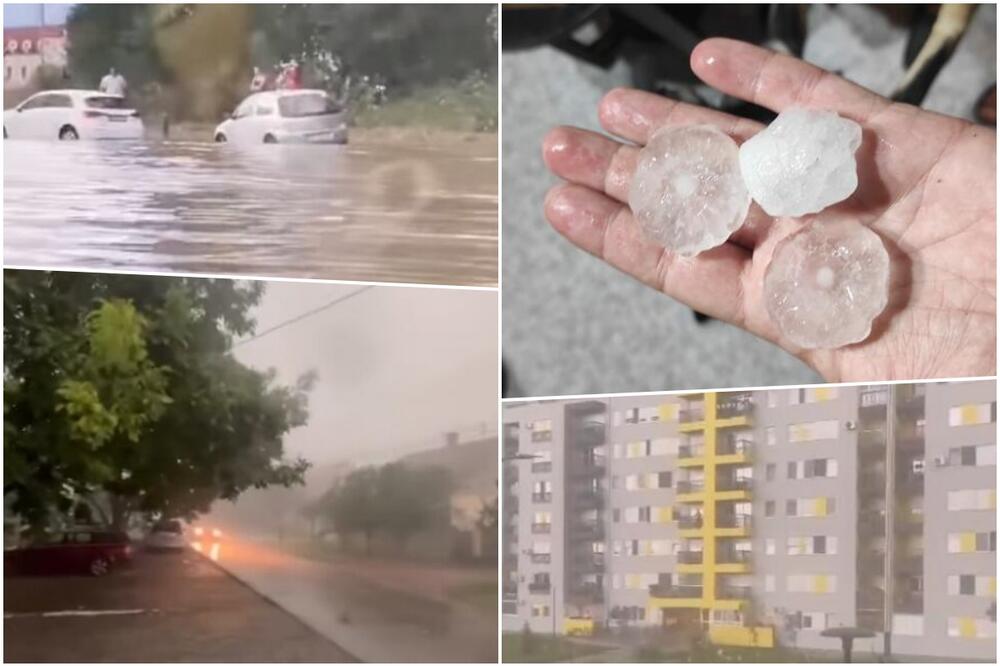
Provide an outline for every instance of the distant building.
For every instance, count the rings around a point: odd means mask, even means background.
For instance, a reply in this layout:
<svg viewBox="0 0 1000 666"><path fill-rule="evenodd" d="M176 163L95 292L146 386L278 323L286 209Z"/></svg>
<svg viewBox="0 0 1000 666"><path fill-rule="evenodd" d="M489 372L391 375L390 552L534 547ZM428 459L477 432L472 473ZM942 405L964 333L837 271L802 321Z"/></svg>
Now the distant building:
<svg viewBox="0 0 1000 666"><path fill-rule="evenodd" d="M34 85L37 72L43 66L50 66L64 71L67 65L67 32L65 26L37 26L33 27L4 29L4 92L29 89Z"/></svg>
<svg viewBox="0 0 1000 666"><path fill-rule="evenodd" d="M867 628L877 634L856 647L881 651L883 632L890 627L894 654L960 660L995 660L996 534L996 383L971 381L620 397L511 404L504 408L503 453L503 629L564 632L584 621L612 629L703 634L718 644L839 649L837 640L821 636L822 630L840 626Z"/></svg>

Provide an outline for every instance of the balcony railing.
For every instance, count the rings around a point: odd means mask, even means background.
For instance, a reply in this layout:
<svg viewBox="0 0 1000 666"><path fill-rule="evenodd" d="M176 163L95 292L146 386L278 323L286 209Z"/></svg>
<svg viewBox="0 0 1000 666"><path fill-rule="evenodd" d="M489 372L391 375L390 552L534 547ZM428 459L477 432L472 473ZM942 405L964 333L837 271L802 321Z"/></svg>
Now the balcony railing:
<svg viewBox="0 0 1000 666"><path fill-rule="evenodd" d="M676 492L679 494L686 494L704 491L704 481L697 481L681 480L676 483Z"/></svg>
<svg viewBox="0 0 1000 666"><path fill-rule="evenodd" d="M686 516L684 515L679 515L676 520L679 529L700 529L703 525L703 520L701 516L693 515Z"/></svg>
<svg viewBox="0 0 1000 666"><path fill-rule="evenodd" d="M725 514L723 513L716 516L716 526L720 528L744 528L749 529L752 525L752 516L743 514Z"/></svg>
<svg viewBox="0 0 1000 666"><path fill-rule="evenodd" d="M603 553L586 552L586 553L577 554L572 560L573 568L580 572L586 572L590 573L603 571L605 567L605 559Z"/></svg>
<svg viewBox="0 0 1000 666"><path fill-rule="evenodd" d="M730 491L743 490L748 491L752 489L752 480L745 478L726 478L722 477L717 482L717 490L722 491Z"/></svg>
<svg viewBox="0 0 1000 666"><path fill-rule="evenodd" d="M552 493L532 493L532 501L536 503L548 503L552 501Z"/></svg>
<svg viewBox="0 0 1000 666"><path fill-rule="evenodd" d="M680 410L678 415L680 423L691 423L703 421L705 417L704 407L703 403L696 403L698 404Z"/></svg>
<svg viewBox="0 0 1000 666"><path fill-rule="evenodd" d="M551 523L533 523L531 526L531 530L533 534L549 534L551 531Z"/></svg>
<svg viewBox="0 0 1000 666"><path fill-rule="evenodd" d="M581 584L571 585L568 590L568 596L572 602L595 603L601 602L604 597L603 592L603 588L595 583L579 583Z"/></svg>
<svg viewBox="0 0 1000 666"><path fill-rule="evenodd" d="M754 442L753 440L741 438L726 438L719 442L718 453L721 455L727 455L742 454L748 456L752 455Z"/></svg>
<svg viewBox="0 0 1000 666"><path fill-rule="evenodd" d="M551 553L529 553L530 559L532 563L540 564L551 563Z"/></svg>
<svg viewBox="0 0 1000 666"><path fill-rule="evenodd" d="M719 592L720 598L727 599L750 599L752 596L752 588L748 586L721 585Z"/></svg>
<svg viewBox="0 0 1000 666"><path fill-rule="evenodd" d="M700 551L681 551L677 553L677 562L680 564L698 565L702 563L703 559L703 553Z"/></svg>
<svg viewBox="0 0 1000 666"><path fill-rule="evenodd" d="M542 473L551 472L552 468L552 463L549 461L545 461L541 462L533 462L531 465L531 471L535 473Z"/></svg>
<svg viewBox="0 0 1000 666"><path fill-rule="evenodd" d="M507 465L504 469L504 479L506 483L511 484L516 483L519 479L519 469L514 465Z"/></svg>
<svg viewBox="0 0 1000 666"><path fill-rule="evenodd" d="M574 495L575 504L577 508L599 508L603 506L604 502L603 494L596 490L591 489L579 491Z"/></svg>
<svg viewBox="0 0 1000 666"><path fill-rule="evenodd" d="M752 560L752 554L750 551L742 550L723 550L717 553L717 557L716 560L717 564L750 564Z"/></svg>
<svg viewBox="0 0 1000 666"><path fill-rule="evenodd" d="M717 414L719 418L729 418L752 414L754 407L751 394L730 394L718 402L717 409Z"/></svg>
<svg viewBox="0 0 1000 666"><path fill-rule="evenodd" d="M704 445L681 445L678 449L678 457L681 459L687 459L700 457L704 455Z"/></svg>
<svg viewBox="0 0 1000 666"><path fill-rule="evenodd" d="M538 581L540 582L530 582L528 586L528 591L532 594L549 593L551 590L551 585L549 581L543 581L545 582Z"/></svg>
<svg viewBox="0 0 1000 666"><path fill-rule="evenodd" d="M570 534L573 539L596 541L603 539L604 535L603 523L591 521L581 521L570 525Z"/></svg>
<svg viewBox="0 0 1000 666"><path fill-rule="evenodd" d="M649 587L649 593L651 597L658 598L702 598L703 586L685 585L672 585L654 584Z"/></svg>

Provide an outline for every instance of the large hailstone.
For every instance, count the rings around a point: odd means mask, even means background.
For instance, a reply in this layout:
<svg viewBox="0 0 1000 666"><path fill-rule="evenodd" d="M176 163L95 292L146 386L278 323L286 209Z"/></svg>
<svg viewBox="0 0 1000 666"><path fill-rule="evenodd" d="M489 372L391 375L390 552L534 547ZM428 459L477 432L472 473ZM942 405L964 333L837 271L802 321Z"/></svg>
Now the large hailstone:
<svg viewBox="0 0 1000 666"><path fill-rule="evenodd" d="M873 320L885 309L888 300L889 256L879 236L858 222L843 220L834 222L812 223L800 229L777 244L764 278L765 305L771 319L785 337L798 346L806 349L834 348L862 341L870 335Z"/></svg>
<svg viewBox="0 0 1000 666"><path fill-rule="evenodd" d="M833 112L792 108L784 111L765 129L746 141L739 149L739 162L743 178L752 197L769 215L796 217L817 212L848 197L856 190L858 182L855 153L862 141L862 130L860 125Z"/></svg>
<svg viewBox="0 0 1000 666"><path fill-rule="evenodd" d="M636 171L632 179L628 201L635 218L646 236L679 255L690 256L722 244L741 226L749 209L750 197L739 170L737 145L728 135L711 126L666 127L658 131L640 151Z"/></svg>

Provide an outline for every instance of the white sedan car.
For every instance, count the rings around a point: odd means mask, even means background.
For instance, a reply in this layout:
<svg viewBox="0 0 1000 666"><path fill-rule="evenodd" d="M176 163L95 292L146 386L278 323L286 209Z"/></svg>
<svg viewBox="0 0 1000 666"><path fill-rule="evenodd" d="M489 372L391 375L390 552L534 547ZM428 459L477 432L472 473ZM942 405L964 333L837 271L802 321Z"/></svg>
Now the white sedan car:
<svg viewBox="0 0 1000 666"><path fill-rule="evenodd" d="M137 111L128 107L123 97L87 90L51 90L35 94L16 107L4 112L4 138L20 139L76 140L81 139L139 139L143 137L143 123Z"/></svg>
<svg viewBox="0 0 1000 666"><path fill-rule="evenodd" d="M304 89L300 90L280 90L255 93L243 100L230 117L216 128L214 138L216 142L251 143L347 143L346 115L342 106L322 90Z"/></svg>
<svg viewBox="0 0 1000 666"><path fill-rule="evenodd" d="M160 521L153 526L146 540L145 544L147 549L157 551L180 551L186 549L188 545L187 539L185 538L183 525L178 519Z"/></svg>

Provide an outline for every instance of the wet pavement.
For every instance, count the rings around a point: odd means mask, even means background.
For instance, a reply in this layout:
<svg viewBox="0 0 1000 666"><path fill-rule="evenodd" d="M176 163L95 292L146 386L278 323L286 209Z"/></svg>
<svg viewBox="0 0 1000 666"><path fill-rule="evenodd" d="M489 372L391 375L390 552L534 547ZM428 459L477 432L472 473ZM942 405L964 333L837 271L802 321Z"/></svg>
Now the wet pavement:
<svg viewBox="0 0 1000 666"><path fill-rule="evenodd" d="M156 554L138 553L133 565L102 578L68 576L56 577L21 577L4 579L4 662L332 662L355 661L351 655L286 612L272 604L203 557L190 551L182 553Z"/></svg>
<svg viewBox="0 0 1000 666"><path fill-rule="evenodd" d="M463 139L379 141L367 138L348 145L274 145L246 147L190 141L92 142L4 141L4 265L27 267L112 269L146 272L177 272L487 286L496 286L498 237L497 144L495 135L471 135Z"/></svg>
<svg viewBox="0 0 1000 666"><path fill-rule="evenodd" d="M363 661L382 662L497 662L497 613L495 608L482 608L457 600L449 591L464 584L496 580L496 568L464 568L451 565L433 565L385 560L350 558L322 561L301 558L283 552L274 544L228 540L216 554L219 565Z"/></svg>

